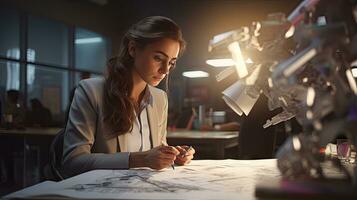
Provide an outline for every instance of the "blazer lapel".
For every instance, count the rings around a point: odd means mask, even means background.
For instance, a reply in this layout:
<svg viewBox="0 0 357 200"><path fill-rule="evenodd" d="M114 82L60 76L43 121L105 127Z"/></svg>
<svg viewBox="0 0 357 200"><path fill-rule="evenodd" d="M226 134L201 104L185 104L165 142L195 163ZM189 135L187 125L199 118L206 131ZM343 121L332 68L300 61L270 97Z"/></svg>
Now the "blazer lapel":
<svg viewBox="0 0 357 200"><path fill-rule="evenodd" d="M156 109L154 108L153 104L149 104L147 107L148 118L150 129L150 131L153 145L152 143L153 148L162 144L159 144L158 122L158 118Z"/></svg>

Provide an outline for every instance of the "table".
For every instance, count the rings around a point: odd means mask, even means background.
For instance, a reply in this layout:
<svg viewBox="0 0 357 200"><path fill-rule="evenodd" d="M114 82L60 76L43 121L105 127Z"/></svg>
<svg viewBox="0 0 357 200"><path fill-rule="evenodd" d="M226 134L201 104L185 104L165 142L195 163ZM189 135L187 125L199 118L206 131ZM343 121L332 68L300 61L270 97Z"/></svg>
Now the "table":
<svg viewBox="0 0 357 200"><path fill-rule="evenodd" d="M260 182L266 180L280 180L280 174L277 168L275 159L257 160L233 160L193 160L189 165L183 166L177 166L174 171L170 168L158 171L147 168L142 168L126 170L93 170L59 182L53 182L47 181L8 195L3 198L21 198L38 197L47 199L52 197L57 198L62 197L88 199L193 199L232 199L255 200L255 185Z"/></svg>
<svg viewBox="0 0 357 200"><path fill-rule="evenodd" d="M357 199L357 192L352 186L350 182L348 183L343 173L336 168L332 168L332 163L322 163L325 175L330 179L311 180L303 179L297 181L281 180L282 176L277 168L277 159L249 160L235 160L227 159L225 160L193 160L189 165L181 166L177 166L173 171L171 167L161 170L154 170L147 168L139 168L127 170L92 170L59 182L47 181L38 184L21 190L1 198L4 199L66 199L68 198L89 199L166 199L171 200L176 199L223 199L227 200L234 199L246 200L265 199Z"/></svg>
<svg viewBox="0 0 357 200"><path fill-rule="evenodd" d="M191 145L197 148L204 148L213 150L214 153L213 158L218 159L225 159L225 149L237 146L238 142L239 131L169 131L167 134L167 141L169 145Z"/></svg>
<svg viewBox="0 0 357 200"><path fill-rule="evenodd" d="M15 135L24 136L39 135L54 136L58 133L61 128L28 128L24 129L0 129L0 136L3 135Z"/></svg>
<svg viewBox="0 0 357 200"><path fill-rule="evenodd" d="M19 184L14 188L21 187L21 188L38 183L41 179L41 174L43 166L48 162L48 150L52 140L54 136L58 133L61 128L28 128L24 129L0 129L0 150L2 159L4 159L8 166L12 166L13 173L13 177L15 184ZM10 173L7 175L11 177ZM20 172L22 173L17 173L16 171ZM15 159L14 154L16 154ZM7 169L10 171L12 169Z"/></svg>

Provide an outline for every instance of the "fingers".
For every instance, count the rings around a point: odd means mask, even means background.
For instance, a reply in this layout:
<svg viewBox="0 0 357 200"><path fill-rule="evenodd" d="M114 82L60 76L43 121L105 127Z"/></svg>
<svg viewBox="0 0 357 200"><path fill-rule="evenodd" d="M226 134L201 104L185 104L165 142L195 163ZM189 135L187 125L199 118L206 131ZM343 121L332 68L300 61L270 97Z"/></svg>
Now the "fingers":
<svg viewBox="0 0 357 200"><path fill-rule="evenodd" d="M188 150L187 148L187 152L190 156L191 155L195 154L195 149L191 146Z"/></svg>
<svg viewBox="0 0 357 200"><path fill-rule="evenodd" d="M165 168L170 167L173 163L174 162L179 165L184 165L190 163L193 158L193 153L194 155L195 151L192 147L186 146L177 146L175 147L162 145L155 148L151 150L151 156L148 157L149 163L150 168L158 170Z"/></svg>
<svg viewBox="0 0 357 200"><path fill-rule="evenodd" d="M192 155L188 156L182 157L177 157L175 161L176 164L179 165L185 165L190 163L194 156Z"/></svg>
<svg viewBox="0 0 357 200"><path fill-rule="evenodd" d="M179 151L179 157L184 157L186 153L186 149L180 146L176 146L175 148Z"/></svg>
<svg viewBox="0 0 357 200"><path fill-rule="evenodd" d="M183 157L193 155L195 153L195 149L191 146L190 147L185 145L183 146L178 146L174 147L180 152L180 157Z"/></svg>
<svg viewBox="0 0 357 200"><path fill-rule="evenodd" d="M180 154L180 150L179 152L175 147L169 146L160 146L159 150L162 152L166 152L165 153L176 155L175 156Z"/></svg>
<svg viewBox="0 0 357 200"><path fill-rule="evenodd" d="M185 146L178 146L174 147L180 152L180 155L176 157L175 163L179 165L184 165L190 163L194 156L192 155L195 153L195 149L191 146L187 146L183 145Z"/></svg>
<svg viewBox="0 0 357 200"><path fill-rule="evenodd" d="M156 147L148 151L147 156L145 156L145 158L146 166L147 166L153 169L157 169L157 170L169 167L173 164L175 159L176 159L176 155L179 155L179 151L175 148L171 146L166 146L162 145L157 147Z"/></svg>

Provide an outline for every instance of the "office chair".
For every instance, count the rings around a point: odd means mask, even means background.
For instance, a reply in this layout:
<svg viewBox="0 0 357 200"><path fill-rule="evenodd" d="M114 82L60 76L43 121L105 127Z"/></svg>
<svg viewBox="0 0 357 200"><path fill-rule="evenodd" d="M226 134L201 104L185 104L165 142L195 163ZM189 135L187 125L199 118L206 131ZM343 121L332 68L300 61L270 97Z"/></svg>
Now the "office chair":
<svg viewBox="0 0 357 200"><path fill-rule="evenodd" d="M55 181L60 181L64 179L62 174L61 173L62 166L61 161L62 163L63 148L63 144L64 138L65 128L62 128L56 135L51 144L49 154L49 162L45 167L44 172L46 179L52 180Z"/></svg>

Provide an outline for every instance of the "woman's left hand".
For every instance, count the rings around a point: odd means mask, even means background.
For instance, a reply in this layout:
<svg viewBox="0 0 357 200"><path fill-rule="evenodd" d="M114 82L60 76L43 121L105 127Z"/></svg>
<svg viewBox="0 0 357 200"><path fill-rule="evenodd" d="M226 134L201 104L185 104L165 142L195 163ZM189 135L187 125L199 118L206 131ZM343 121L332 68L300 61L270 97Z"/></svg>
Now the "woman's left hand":
<svg viewBox="0 0 357 200"><path fill-rule="evenodd" d="M174 147L180 152L180 154L176 156L175 163L175 164L180 165L185 165L190 163L194 156L193 156L195 152L194 148L187 146L178 146Z"/></svg>

